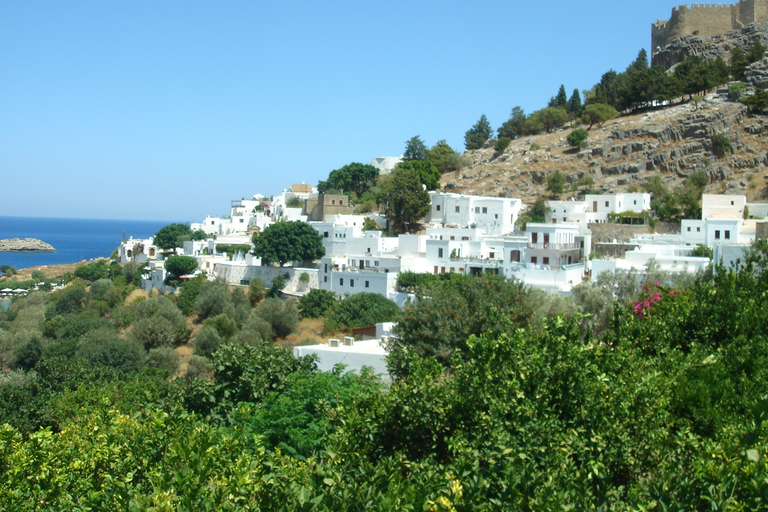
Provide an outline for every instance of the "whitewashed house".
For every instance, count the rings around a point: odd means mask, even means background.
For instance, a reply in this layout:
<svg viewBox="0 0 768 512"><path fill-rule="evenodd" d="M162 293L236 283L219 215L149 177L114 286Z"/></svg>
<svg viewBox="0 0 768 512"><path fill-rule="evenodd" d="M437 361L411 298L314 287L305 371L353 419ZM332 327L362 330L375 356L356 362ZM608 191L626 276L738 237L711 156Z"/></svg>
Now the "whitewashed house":
<svg viewBox="0 0 768 512"><path fill-rule="evenodd" d="M488 234L499 235L512 233L520 212L523 206L519 199L507 198L474 196L462 194L435 192L430 192L431 206L427 221L435 227L448 226L468 227L477 228Z"/></svg>

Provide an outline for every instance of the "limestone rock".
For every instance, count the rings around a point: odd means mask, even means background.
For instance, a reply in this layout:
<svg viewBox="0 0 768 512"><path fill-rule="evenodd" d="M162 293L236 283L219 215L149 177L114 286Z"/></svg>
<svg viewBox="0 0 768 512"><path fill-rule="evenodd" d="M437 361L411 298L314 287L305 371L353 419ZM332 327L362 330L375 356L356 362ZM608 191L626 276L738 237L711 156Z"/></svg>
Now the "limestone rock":
<svg viewBox="0 0 768 512"><path fill-rule="evenodd" d="M55 248L45 242L32 238L19 239L18 238L0 240L0 252L56 252Z"/></svg>

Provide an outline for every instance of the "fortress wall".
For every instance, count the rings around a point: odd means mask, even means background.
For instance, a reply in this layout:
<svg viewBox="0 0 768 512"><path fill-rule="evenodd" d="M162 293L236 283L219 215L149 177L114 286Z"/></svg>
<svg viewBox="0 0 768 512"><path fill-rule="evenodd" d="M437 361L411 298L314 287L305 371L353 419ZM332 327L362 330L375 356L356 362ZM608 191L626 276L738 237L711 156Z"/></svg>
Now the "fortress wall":
<svg viewBox="0 0 768 512"><path fill-rule="evenodd" d="M683 5L673 8L669 21L658 21L652 25L652 48L662 47L683 36L696 32L703 37L708 37L739 29L753 22L768 20L768 0L742 0L735 4L698 3L689 5Z"/></svg>

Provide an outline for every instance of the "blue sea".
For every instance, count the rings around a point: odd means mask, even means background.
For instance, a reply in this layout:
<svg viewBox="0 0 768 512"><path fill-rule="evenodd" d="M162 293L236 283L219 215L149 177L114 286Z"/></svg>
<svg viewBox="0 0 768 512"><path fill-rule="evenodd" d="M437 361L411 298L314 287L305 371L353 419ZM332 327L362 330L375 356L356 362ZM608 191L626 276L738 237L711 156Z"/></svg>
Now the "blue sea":
<svg viewBox="0 0 768 512"><path fill-rule="evenodd" d="M43 265L74 263L101 257L108 257L120 244L123 239L133 238L146 238L152 236L162 227L172 221L150 221L54 218L8 217L0 217L0 239L21 238L36 238L53 246L57 252L49 253L32 253L0 252L0 265L9 265L20 269Z"/></svg>

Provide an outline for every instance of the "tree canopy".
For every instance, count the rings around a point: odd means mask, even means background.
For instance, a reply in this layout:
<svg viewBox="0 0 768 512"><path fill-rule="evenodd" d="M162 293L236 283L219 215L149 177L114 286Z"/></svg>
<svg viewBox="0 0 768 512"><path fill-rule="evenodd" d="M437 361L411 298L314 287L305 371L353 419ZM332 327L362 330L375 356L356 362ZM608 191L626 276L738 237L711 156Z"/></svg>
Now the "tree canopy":
<svg viewBox="0 0 768 512"><path fill-rule="evenodd" d="M435 190L440 187L440 173L436 166L429 160L413 160L409 161L405 161L397 164L397 167L403 169L411 169L417 173L422 184L429 190Z"/></svg>
<svg viewBox="0 0 768 512"><path fill-rule="evenodd" d="M408 167L401 167L397 166L393 172L380 180L380 200L386 207L386 214L389 225L389 229L395 233L409 232L429 211L430 205L430 199L429 195L422 185L421 177L415 169Z"/></svg>
<svg viewBox="0 0 768 512"><path fill-rule="evenodd" d="M491 136L493 131L484 113L474 126L465 133L465 146L466 150L474 150L481 149L485 143Z"/></svg>
<svg viewBox="0 0 768 512"><path fill-rule="evenodd" d="M352 192L358 196L362 195L366 191L374 184L379 175L379 170L370 164L365 164L354 162L332 171L326 181L320 181L318 185L318 191L325 192L328 190L338 190L344 193L348 193Z"/></svg>
<svg viewBox="0 0 768 512"><path fill-rule="evenodd" d="M191 239L192 231L188 225L179 223L174 223L166 226L157 231L153 237L154 244L161 249L167 251L179 247L183 245L184 238Z"/></svg>
<svg viewBox="0 0 768 512"><path fill-rule="evenodd" d="M427 157L427 149L424 143L418 134L407 141L405 150L403 154L403 160L407 161L412 160L425 160Z"/></svg>
<svg viewBox="0 0 768 512"><path fill-rule="evenodd" d="M281 266L290 261L309 261L321 258L325 253L322 243L322 239L319 233L307 223L299 221L287 221L275 223L269 226L262 232L251 239L254 245L253 254L261 258L264 265L274 262Z"/></svg>

